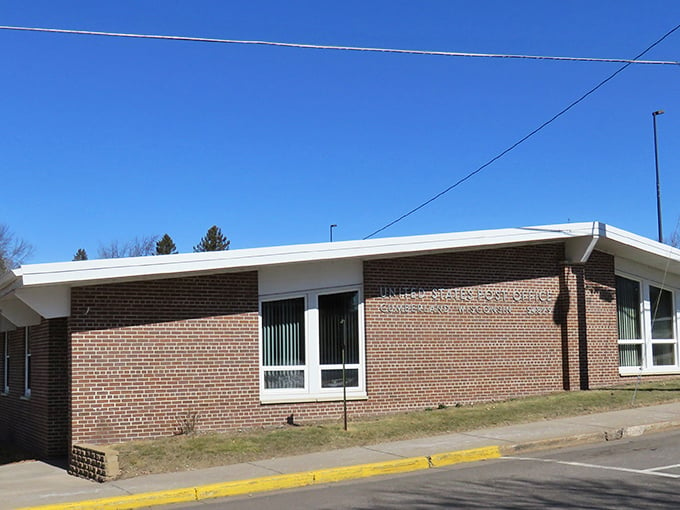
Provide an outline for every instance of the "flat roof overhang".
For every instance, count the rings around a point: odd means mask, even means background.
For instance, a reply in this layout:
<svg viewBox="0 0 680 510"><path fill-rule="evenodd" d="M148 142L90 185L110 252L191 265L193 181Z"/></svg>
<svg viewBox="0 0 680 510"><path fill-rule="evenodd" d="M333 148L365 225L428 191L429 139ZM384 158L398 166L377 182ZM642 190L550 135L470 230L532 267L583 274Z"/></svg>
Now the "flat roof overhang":
<svg viewBox="0 0 680 510"><path fill-rule="evenodd" d="M64 317L70 315L70 289L74 287L122 282L172 278L254 270L259 268L295 264L354 259L365 260L450 252L456 252L561 242L565 243L565 255L568 263L585 263L594 249L680 275L680 250L599 222L580 223L488 230L454 233L273 247L198 253L25 265L0 277L0 330L6 330L8 326L23 326L38 323L41 317L47 318Z"/></svg>

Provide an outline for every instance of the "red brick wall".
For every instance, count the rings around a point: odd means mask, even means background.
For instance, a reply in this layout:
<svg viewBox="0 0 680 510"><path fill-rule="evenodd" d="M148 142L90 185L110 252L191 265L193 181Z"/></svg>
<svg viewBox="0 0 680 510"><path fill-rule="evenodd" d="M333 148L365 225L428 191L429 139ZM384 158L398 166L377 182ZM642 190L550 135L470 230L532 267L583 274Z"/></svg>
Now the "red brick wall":
<svg viewBox="0 0 680 510"><path fill-rule="evenodd" d="M258 298L257 272L196 277L72 288L72 317L47 321L31 329L33 365L32 396L28 400L23 397L23 328L10 333L12 362L10 395L0 396L0 439L8 439L45 457L66 453L68 441L102 443L171 435L178 430L184 416L196 414L198 430L210 431L283 424L290 413L300 422L342 418L342 402L319 402L267 405L259 403ZM613 257L595 251L586 265L564 266L562 244L553 244L450 254L428 255L366 261L364 265L365 326L368 400L349 402L350 417L537 394L569 388L595 387L619 383ZM71 438L68 433L68 411L72 421ZM578 313L585 303L588 312Z"/></svg>
<svg viewBox="0 0 680 510"><path fill-rule="evenodd" d="M368 400L348 403L351 417L521 396L561 390L567 381L578 390L582 375L592 387L618 381L613 259L597 252L585 267L564 267L562 244L365 261L364 267L367 382ZM178 429L178 419L187 414L197 414L197 429L204 431L282 424L291 412L299 422L341 418L342 402L330 402L265 405L259 404L258 305L257 272L241 273L73 288L70 327L72 442L109 442L170 435ZM592 312L581 318L576 311L580 298ZM590 364L585 372L578 360L587 359ZM577 292L580 273L582 293Z"/></svg>
<svg viewBox="0 0 680 510"><path fill-rule="evenodd" d="M587 321L588 363L590 388L596 388L626 382L625 378L619 377L618 340L616 290L614 266L614 256L595 251L585 266L585 290L586 308L588 312Z"/></svg>
<svg viewBox="0 0 680 510"><path fill-rule="evenodd" d="M24 340L25 328L19 328L9 333L10 363L10 394L0 396L0 440L9 441L23 449L45 458L65 456L67 452L68 402L67 386L66 349L66 319L52 319L30 327L31 363L31 394L29 399L24 396ZM3 379L4 364L0 362L0 384ZM0 352L3 347L0 340Z"/></svg>
<svg viewBox="0 0 680 510"><path fill-rule="evenodd" d="M73 442L106 442L169 435L177 430L179 420L188 414L197 413L197 426L202 430L223 430L257 422L259 409L257 272L244 273L84 287L72 289L72 315L70 319L71 356L71 409Z"/></svg>
<svg viewBox="0 0 680 510"><path fill-rule="evenodd" d="M369 394L385 410L398 410L418 407L501 399L560 390L602 386L619 382L614 269L613 257L596 251L585 266L563 266L563 245L554 244L442 255L431 255L366 262L365 267L366 326ZM404 291L393 297L380 297L388 289L414 289L411 295ZM436 306L450 306L443 314ZM453 289L449 294L435 289Z"/></svg>
<svg viewBox="0 0 680 510"><path fill-rule="evenodd" d="M552 245L368 261L364 267L367 353L368 391L374 406L382 412L506 398L562 390L561 329L555 315L555 304L560 298L560 263L563 258L563 245ZM384 288L416 288L416 294L403 293L394 297L381 297ZM400 313L399 305L416 306L415 311Z"/></svg>

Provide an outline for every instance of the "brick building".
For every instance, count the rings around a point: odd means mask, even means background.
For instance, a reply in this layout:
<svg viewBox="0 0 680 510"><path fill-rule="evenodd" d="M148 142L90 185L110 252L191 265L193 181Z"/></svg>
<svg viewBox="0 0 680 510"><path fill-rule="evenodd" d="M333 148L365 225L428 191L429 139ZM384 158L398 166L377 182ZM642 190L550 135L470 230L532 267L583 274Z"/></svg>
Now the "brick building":
<svg viewBox="0 0 680 510"><path fill-rule="evenodd" d="M597 222L576 224L137 258L26 265L0 278L0 436L45 457L67 455L73 444L114 442L171 435L192 419L200 432L282 424L291 413L301 423L342 417L343 361L349 413L353 417L605 386L626 382L627 376L680 376L678 353L678 294L680 290L680 250Z"/></svg>

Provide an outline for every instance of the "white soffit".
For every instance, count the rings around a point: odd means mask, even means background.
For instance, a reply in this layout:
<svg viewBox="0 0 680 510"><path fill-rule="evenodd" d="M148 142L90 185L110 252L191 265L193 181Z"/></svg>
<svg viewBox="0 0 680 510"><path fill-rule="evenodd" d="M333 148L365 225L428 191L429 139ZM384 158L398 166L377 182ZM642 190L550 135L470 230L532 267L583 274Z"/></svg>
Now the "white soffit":
<svg viewBox="0 0 680 510"><path fill-rule="evenodd" d="M598 222L593 222L590 236L580 236L565 240L565 256L568 263L586 263L599 240L606 232L605 225Z"/></svg>
<svg viewBox="0 0 680 510"><path fill-rule="evenodd" d="M0 301L0 314L14 325L21 327L25 326L36 325L41 322L41 316L27 305L13 296L8 296Z"/></svg>
<svg viewBox="0 0 680 510"><path fill-rule="evenodd" d="M288 294L305 290L360 285L363 279L363 266L360 260L353 259L346 259L321 262L316 262L301 264L288 264L284 266L273 266L265 267L258 271L258 286L260 296L279 294Z"/></svg>
<svg viewBox="0 0 680 510"><path fill-rule="evenodd" d="M0 332L4 332L16 329L16 325L12 323L6 318L4 316L0 315Z"/></svg>
<svg viewBox="0 0 680 510"><path fill-rule="evenodd" d="M51 286L47 287L22 288L15 291L15 296L46 319L70 316L70 288L66 286Z"/></svg>

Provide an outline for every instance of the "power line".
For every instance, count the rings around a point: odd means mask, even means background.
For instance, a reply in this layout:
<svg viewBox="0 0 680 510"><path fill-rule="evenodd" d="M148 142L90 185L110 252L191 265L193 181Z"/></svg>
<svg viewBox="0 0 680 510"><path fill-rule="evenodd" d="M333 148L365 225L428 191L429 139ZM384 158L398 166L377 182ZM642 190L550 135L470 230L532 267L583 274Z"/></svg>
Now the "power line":
<svg viewBox="0 0 680 510"><path fill-rule="evenodd" d="M615 77L660 43L680 28L680 24L669 31L639 54L632 60L626 63L617 70L580 97L529 133L475 170L469 173L458 181L406 213L370 234L362 239L368 239L390 227L428 205L474 176L536 134L570 110Z"/></svg>
<svg viewBox="0 0 680 510"><path fill-rule="evenodd" d="M270 46L304 49L351 51L421 55L456 57L520 59L612 63L663 65L680 65L680 61L664 61L606 58L555 56L517 54L481 53L436 51L405 49L369 47L323 45L269 41L208 38L181 36L142 34L107 32L33 27L11 26L0 26L0 30L6 30L85 35L143 39L148 39L231 44Z"/></svg>

